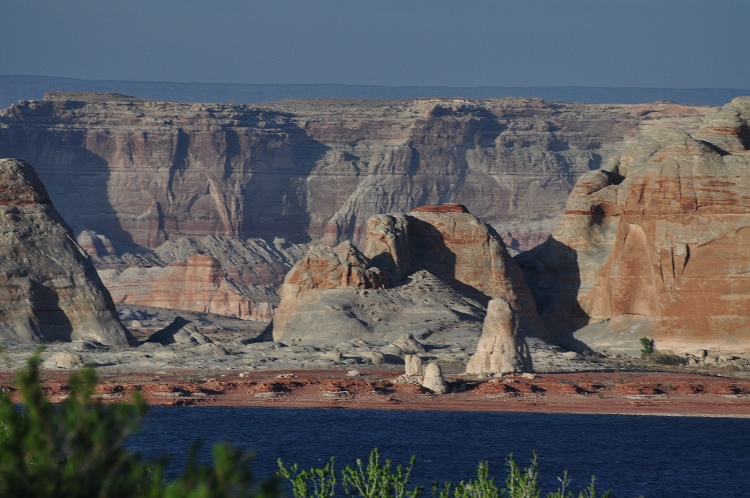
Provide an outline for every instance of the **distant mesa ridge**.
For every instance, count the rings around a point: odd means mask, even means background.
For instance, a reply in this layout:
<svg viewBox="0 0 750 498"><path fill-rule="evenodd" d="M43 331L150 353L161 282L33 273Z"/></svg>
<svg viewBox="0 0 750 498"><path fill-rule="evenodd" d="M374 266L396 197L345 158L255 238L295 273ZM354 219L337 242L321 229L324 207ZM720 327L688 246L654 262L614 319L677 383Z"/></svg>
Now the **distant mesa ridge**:
<svg viewBox="0 0 750 498"><path fill-rule="evenodd" d="M111 92L86 92L64 91L50 91L44 93L44 100L61 100L84 101L127 101L140 100L138 97Z"/></svg>
<svg viewBox="0 0 750 498"><path fill-rule="evenodd" d="M669 100L685 104L704 105L721 105L738 95L750 94L748 89L592 87L559 86L541 87L510 87L494 86L472 87L428 86L396 86L317 84L241 84L87 80L45 76L19 75L0 76L0 107L6 107L20 100L40 99L47 91L94 92L110 92L137 96L144 99L189 102L211 102L234 103L270 102L286 99L309 98L329 98L410 99L428 97L496 98L509 97L535 97L553 101L598 103L641 103Z"/></svg>

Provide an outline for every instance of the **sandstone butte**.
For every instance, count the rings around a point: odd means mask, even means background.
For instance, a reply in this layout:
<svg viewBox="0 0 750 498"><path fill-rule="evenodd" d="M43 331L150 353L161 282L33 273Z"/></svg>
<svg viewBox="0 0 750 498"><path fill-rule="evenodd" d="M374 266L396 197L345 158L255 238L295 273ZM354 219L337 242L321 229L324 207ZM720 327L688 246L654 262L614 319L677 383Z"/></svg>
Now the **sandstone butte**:
<svg viewBox="0 0 750 498"><path fill-rule="evenodd" d="M468 212L463 205L424 206L409 213L397 213L374 216L367 222L365 254L347 241L333 248L320 245L312 246L305 257L289 271L280 290L281 303L270 327L273 339L293 343L314 340L316 344L332 343L342 340L342 329L361 339L380 340L394 340L393 326L381 327L379 322L388 314L377 315L374 320L369 316L387 297L410 285L410 279L422 271L467 298L485 307L491 299L503 303L518 323L506 334L522 343L522 334L545 336L533 301L520 270L510 256L501 238L491 227ZM450 306L455 316L456 304L439 302L436 296L428 295L416 305L422 314L437 314L440 306ZM410 301L400 303L395 299L386 302L390 312L399 306L414 306ZM424 337L432 336L440 326L434 325ZM357 304L363 301L370 304L358 312ZM495 328L490 326L486 333L495 336ZM512 370L524 363L512 361ZM472 338L476 341L479 335L477 331Z"/></svg>
<svg viewBox="0 0 750 498"><path fill-rule="evenodd" d="M83 340L91 340L107 345L126 345L136 342L119 320L109 293L102 284L88 256L76 242L72 232L54 208L44 186L30 165L20 160L1 159L0 164L0 270L0 339L4 342L41 342Z"/></svg>
<svg viewBox="0 0 750 498"><path fill-rule="evenodd" d="M248 299L248 286L277 284L282 271L301 258L305 246L294 246L292 260L279 252L252 273L230 245L282 236L294 242L322 241L331 247L347 238L366 250L321 249L319 270L348 263L350 272L312 283L338 282L327 291L356 290L362 303L375 296L385 301L399 289L438 294L453 306L459 301L464 318L480 316L491 297L505 300L523 321L542 331L536 311L546 326L547 338L577 347L633 352L641 336L653 337L659 349L718 348L724 352L747 351L747 223L748 99L742 97L719 109L662 102L642 105L592 105L551 103L533 99L378 101L292 101L254 106L152 102L119 96L55 94L38 101L22 101L0 113L0 156L19 156L34 163L58 207L99 264L112 257L113 279L135 266L173 277L199 301L181 304L196 309L222 308L244 313L235 289ZM457 244L450 225L437 220L442 216L473 216L451 207L402 214L422 204L462 203L494 227L515 249L527 249L552 234L544 244L517 257L527 282L513 276L516 266L475 266L470 244ZM148 303L163 299L157 277L137 289L127 280L120 281ZM215 251L203 249L162 258L176 245L209 239ZM312 296L301 279L282 289L282 298ZM212 263L187 265L196 253L219 261L220 270ZM340 311L353 294L343 294L330 311ZM374 329L372 321L365 320L356 333ZM289 321L288 307L274 326ZM422 233L412 245L408 232ZM143 248L154 250L143 260Z"/></svg>
<svg viewBox="0 0 750 498"><path fill-rule="evenodd" d="M712 348L725 353L747 353L750 344L750 97L740 97L707 115L699 129L691 135L682 130L659 130L631 143L609 167L588 173L578 181L567 202L564 215L553 236L546 243L518 257L542 318L550 331L572 346L587 345L598 350L633 352L639 350L638 339L645 336L654 340L656 348L680 353Z"/></svg>

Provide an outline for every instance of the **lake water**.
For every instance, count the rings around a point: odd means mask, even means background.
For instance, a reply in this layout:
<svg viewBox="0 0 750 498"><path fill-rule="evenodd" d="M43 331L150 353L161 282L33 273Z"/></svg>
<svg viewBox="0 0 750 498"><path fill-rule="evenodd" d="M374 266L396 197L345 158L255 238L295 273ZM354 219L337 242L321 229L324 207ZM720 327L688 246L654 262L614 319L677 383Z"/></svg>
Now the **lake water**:
<svg viewBox="0 0 750 498"><path fill-rule="evenodd" d="M276 459L280 457L288 464L296 462L303 468L322 465L333 455L339 470L357 458L366 459L372 448L379 448L381 457L405 464L412 454L417 457L411 480L428 488L434 480L455 482L475 476L479 460L489 460L491 475L504 482L506 457L512 452L518 463L526 465L534 450L539 456L540 481L545 492L555 489L558 479L567 468L575 491L586 486L591 475L596 475L597 490L612 490L615 497L689 497L750 496L750 419L594 415L438 412L249 408L154 407L150 410L141 432L128 441L129 446L149 456L171 455L170 472L179 471L184 464L184 456L193 441L200 438L205 444L200 458L209 461L209 449L213 442L227 440L234 445L258 451L253 463L254 475L265 477L276 472Z"/></svg>

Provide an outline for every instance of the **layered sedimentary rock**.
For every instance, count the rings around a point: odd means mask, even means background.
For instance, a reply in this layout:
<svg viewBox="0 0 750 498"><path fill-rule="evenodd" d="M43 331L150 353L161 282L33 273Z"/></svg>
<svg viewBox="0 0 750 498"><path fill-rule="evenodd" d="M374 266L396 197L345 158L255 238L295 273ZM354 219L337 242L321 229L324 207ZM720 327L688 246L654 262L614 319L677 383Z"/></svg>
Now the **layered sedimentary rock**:
<svg viewBox="0 0 750 498"><path fill-rule="evenodd" d="M273 306L267 302L258 303L248 297L224 275L219 261L207 255L197 254L190 257L184 262L175 262L163 267L129 267L122 271L114 270L101 270L101 277L116 303L150 306L217 314L251 320L269 321L273 315Z"/></svg>
<svg viewBox="0 0 750 498"><path fill-rule="evenodd" d="M116 244L156 247L168 240L219 235L243 239L284 237L293 242L324 239L330 246L348 238L363 247L366 220L378 213L407 212L418 205L460 202L496 228L510 242L526 248L549 234L573 184L583 174L606 163L619 152L625 139L641 136L645 131L671 126L691 130L708 108L662 103L643 105L598 105L550 103L534 99L425 99L413 101L294 100L256 106L154 102L110 94L67 94L58 92L38 101L23 101L0 112L0 156L20 157L35 164L56 205L78 234L88 228Z"/></svg>
<svg viewBox="0 0 750 498"><path fill-rule="evenodd" d="M6 159L0 161L0 340L14 342L41 342L83 340L91 340L108 345L125 345L136 342L118 319L111 297L102 284L88 256L76 242L70 229L54 208L44 186L30 165L22 161Z"/></svg>
<svg viewBox="0 0 750 498"><path fill-rule="evenodd" d="M320 341L349 336L393 340L394 336L409 332L419 337L457 335L456 340L467 341L476 340L484 313L483 306L492 298L501 299L518 314L520 326L529 333L540 335L543 330L522 274L508 253L501 239L491 227L469 213L464 206L451 204L439 206L424 206L408 214L400 213L374 216L367 224L366 254L362 254L352 244L345 242L333 249L322 246L313 246L306 257L288 273L280 291L282 299L272 325L274 339L288 341Z"/></svg>
<svg viewBox="0 0 750 498"><path fill-rule="evenodd" d="M275 294L286 273L304 253L305 247L288 243L280 238L271 243L258 239L239 240L226 237L209 236L196 240L182 237L165 243L154 250L120 254L107 238L90 231L84 231L78 238L83 248L87 250L99 268L100 277L117 303L151 306L219 314L260 321L271 321L278 299Z"/></svg>
<svg viewBox="0 0 750 498"><path fill-rule="evenodd" d="M571 194L564 216L553 238L543 246L519 258L548 328L568 336L571 342L581 341L600 349L637 349L638 337L650 336L658 348L689 352L697 348L717 348L727 352L750 349L750 249L750 143L747 124L750 120L750 97L737 98L706 117L705 124L693 136L681 130L662 130L634 142L608 170L590 173L581 179Z"/></svg>

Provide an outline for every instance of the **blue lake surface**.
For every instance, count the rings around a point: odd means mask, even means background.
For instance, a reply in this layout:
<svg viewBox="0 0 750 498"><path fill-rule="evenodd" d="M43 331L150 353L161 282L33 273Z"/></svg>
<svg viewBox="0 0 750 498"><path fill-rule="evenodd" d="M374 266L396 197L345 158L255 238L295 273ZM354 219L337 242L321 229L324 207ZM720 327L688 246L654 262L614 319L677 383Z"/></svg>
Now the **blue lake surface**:
<svg viewBox="0 0 750 498"><path fill-rule="evenodd" d="M504 482L506 457L512 452L518 463L527 465L534 450L538 454L540 481L545 492L555 490L558 478L567 469L575 491L585 488L592 474L596 476L597 491L612 490L615 497L689 497L750 496L750 419L599 415L395 411L205 407L155 407L150 410L141 432L128 440L128 446L147 456L170 455L170 472L179 472L183 467L185 454L195 439L203 440L201 460L209 462L211 445L218 441L228 441L237 446L258 451L252 466L257 477L271 476L276 470L278 457L288 464L296 462L303 468L323 465L333 455L339 470L359 457L365 460L372 448L378 447L382 458L405 464L413 454L417 458L411 481L429 487L433 481L457 481L475 477L477 462L489 460L491 475Z"/></svg>

